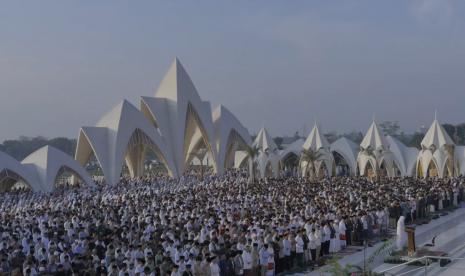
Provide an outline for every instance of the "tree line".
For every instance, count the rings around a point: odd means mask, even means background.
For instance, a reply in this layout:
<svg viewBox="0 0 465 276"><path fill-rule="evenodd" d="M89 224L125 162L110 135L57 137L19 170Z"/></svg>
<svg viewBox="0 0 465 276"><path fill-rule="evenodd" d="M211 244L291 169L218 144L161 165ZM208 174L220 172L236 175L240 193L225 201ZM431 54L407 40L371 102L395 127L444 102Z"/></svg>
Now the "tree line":
<svg viewBox="0 0 465 276"><path fill-rule="evenodd" d="M49 139L41 136L33 137L20 136L18 139L9 140L5 140L0 146L0 151L4 152L8 154L18 160L22 160L30 154L40 148L44 146L49 145L54 147L74 157L76 146L76 139L72 139L61 137Z"/></svg>

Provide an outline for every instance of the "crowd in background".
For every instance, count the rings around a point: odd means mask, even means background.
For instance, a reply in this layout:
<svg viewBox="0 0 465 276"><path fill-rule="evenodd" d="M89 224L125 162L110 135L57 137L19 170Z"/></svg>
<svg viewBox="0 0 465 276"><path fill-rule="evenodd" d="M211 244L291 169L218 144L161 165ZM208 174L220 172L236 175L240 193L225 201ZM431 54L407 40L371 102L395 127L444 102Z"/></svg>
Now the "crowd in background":
<svg viewBox="0 0 465 276"><path fill-rule="evenodd" d="M342 177L309 183L307 179L290 177L278 179L269 178L250 184L245 172L231 171L222 176L206 175L202 181L191 175L176 180L163 177L131 179L124 178L115 186L100 185L94 189L84 187L61 189L49 195L26 193L7 193L0 195L0 274L23 275L200 275L212 276L228 275L273 275L291 270L297 267L318 266L324 257L338 252L351 245L362 245L387 233L402 214L410 221L426 218L430 212L458 205L463 198L464 181L460 178L446 180L434 179L395 178L373 183L364 178Z"/></svg>

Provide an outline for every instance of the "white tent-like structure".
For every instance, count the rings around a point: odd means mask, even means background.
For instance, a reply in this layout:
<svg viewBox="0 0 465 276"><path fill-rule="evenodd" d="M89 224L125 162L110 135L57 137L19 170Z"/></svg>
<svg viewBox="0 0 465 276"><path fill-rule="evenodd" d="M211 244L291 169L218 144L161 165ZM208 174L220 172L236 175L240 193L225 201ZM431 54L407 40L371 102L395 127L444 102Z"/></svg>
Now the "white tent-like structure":
<svg viewBox="0 0 465 276"><path fill-rule="evenodd" d="M299 138L290 144L285 148L279 152L279 159L280 171L287 174L289 173L294 176L298 175L299 171L299 163L300 157L305 139Z"/></svg>
<svg viewBox="0 0 465 276"><path fill-rule="evenodd" d="M286 171L297 160L301 160L297 169L301 175L308 175L308 165L301 157L312 152L319 156L314 162L316 176L332 176L344 171L344 175L381 175L391 177L399 176L438 177L447 177L465 174L465 146L456 146L436 118L421 143L421 150L407 147L394 137L385 137L374 119L359 147L346 138L341 138L330 145L316 123L306 140L299 139L288 145L285 149L279 150L272 137L265 128L261 128L253 144L248 131L234 115L225 107L221 105L213 110L210 103L201 99L194 84L179 60L175 59L160 84L153 97L141 97L139 108L124 100L108 112L93 126L83 126L79 131L74 160L62 152L49 146L39 149L20 162L8 155L0 152L0 191L7 191L16 185L26 185L36 192L51 192L55 187L57 176L65 169L71 172L75 177L70 180L73 184L79 178L82 182L90 186L94 185L85 168L86 164L97 162L107 184L113 185L119 182L125 167L131 177L145 177L145 163L148 156L156 156L158 163L163 165L168 175L180 178L197 160L207 160L214 173L222 174L226 169L244 167L247 162L258 171L260 177L277 177L281 171ZM259 153L250 161L247 151L256 147Z"/></svg>
<svg viewBox="0 0 465 276"><path fill-rule="evenodd" d="M457 175L465 176L465 146L457 146L456 144L455 149L455 153L456 165L457 165L455 173Z"/></svg>
<svg viewBox="0 0 465 276"><path fill-rule="evenodd" d="M65 171L67 171L71 173L73 177L70 178L69 184L76 184L79 178L83 184L94 187L95 185L90 176L80 164L70 156L59 150L50 146L44 146L26 157L21 163L24 167L35 173L37 177L35 179L42 188L42 191L47 192L54 191L58 176Z"/></svg>
<svg viewBox="0 0 465 276"><path fill-rule="evenodd" d="M456 149L453 141L436 118L435 118L432 124L426 134L421 143L421 149L418 155L417 162L417 177L438 177L440 178L450 176L455 176L460 173L459 169L458 161L455 155L456 150L458 150L458 158L462 160L461 147Z"/></svg>
<svg viewBox="0 0 465 276"><path fill-rule="evenodd" d="M4 192L8 191L18 183L21 185L25 185L29 186L32 191L37 192L45 191L46 189L41 184L38 180L36 174L29 168L23 165L18 161L9 155L3 152L0 152L0 192Z"/></svg>
<svg viewBox="0 0 465 276"><path fill-rule="evenodd" d="M98 162L104 175L106 183L112 185L117 183L122 173L122 166L127 165L130 177L137 177L144 176L144 161L148 153L152 151L171 177L179 177L184 173L200 154L209 160L214 172L221 174L226 169L234 166L235 152L243 150L251 144L250 136L247 130L232 113L223 106L219 106L213 113L210 103L201 99L191 79L177 58L175 59L159 86L154 97L141 97L139 110L127 101L122 102L100 120L95 127L82 127L79 134L78 143L75 156L76 160L84 167L93 155Z"/></svg>
<svg viewBox="0 0 465 276"><path fill-rule="evenodd" d="M225 169L234 167L235 163L235 153L240 151L244 152L251 144L251 137L248 131L226 107L219 105L213 112L213 118L215 133L218 157L217 160L219 165L218 168L220 173Z"/></svg>
<svg viewBox="0 0 465 276"><path fill-rule="evenodd" d="M394 159L393 166L394 164L394 175L403 177L408 176L414 176L416 167L416 160L419 152L417 148L413 147L407 147L400 141L396 138L391 136L387 136L385 140L389 143L390 149L393 155Z"/></svg>
<svg viewBox="0 0 465 276"><path fill-rule="evenodd" d="M259 178L272 177L277 177L279 170L279 151L277 146L272 137L268 132L264 126L259 132L252 145L252 147L259 149L258 155L254 161L254 165L258 168Z"/></svg>
<svg viewBox="0 0 465 276"><path fill-rule="evenodd" d="M343 159L344 163L347 164L349 170L347 174L352 176L356 175L357 171L357 155L359 150L359 146L350 140L345 137L341 137L330 145L330 150L333 155L334 159ZM340 174L336 169L336 176ZM335 164L337 170L339 164ZM339 158L335 157L338 156Z"/></svg>
<svg viewBox="0 0 465 276"><path fill-rule="evenodd" d="M384 176L393 177L395 176L395 172L394 157L390 149L389 143L381 130L375 120L373 120L360 145L360 152L358 153L357 162L359 173L361 175L372 177L379 174Z"/></svg>
<svg viewBox="0 0 465 276"><path fill-rule="evenodd" d="M310 151L320 156L317 159L313 161L314 169L317 177L332 176L334 160L330 150L330 145L320 130L320 128L315 122L315 124L309 135L305 141L302 147L304 151ZM304 158L301 162L301 175L308 175L310 170L310 165Z"/></svg>
<svg viewBox="0 0 465 276"><path fill-rule="evenodd" d="M85 165L93 153L100 165L107 184L114 184L118 182L121 174L123 163L127 164L131 177L141 176L143 171L143 162L149 150L153 151L158 158L166 167L170 175L177 176L177 170L171 158L169 149L162 137L144 116L139 111L139 110L127 101L123 101L114 108L108 113L98 122L96 127L85 127L81 128L77 144L76 155L76 159L81 165Z"/></svg>

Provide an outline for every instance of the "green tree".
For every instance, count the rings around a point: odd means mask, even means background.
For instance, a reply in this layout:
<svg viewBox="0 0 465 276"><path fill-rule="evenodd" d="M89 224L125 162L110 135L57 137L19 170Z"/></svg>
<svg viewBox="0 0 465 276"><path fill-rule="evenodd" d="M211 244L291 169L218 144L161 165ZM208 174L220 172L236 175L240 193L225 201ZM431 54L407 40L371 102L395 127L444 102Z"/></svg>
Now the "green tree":
<svg viewBox="0 0 465 276"><path fill-rule="evenodd" d="M273 140L279 149L282 149L282 145L283 139L282 137L277 137L273 138Z"/></svg>
<svg viewBox="0 0 465 276"><path fill-rule="evenodd" d="M7 140L3 142L0 146L0 150L19 160L22 160L26 157L33 152L46 145L50 145L72 156L74 156L76 145L76 140L72 139L64 138L56 138L49 140L41 136L33 137L20 136L17 140Z"/></svg>
<svg viewBox="0 0 465 276"><path fill-rule="evenodd" d="M423 140L424 136L424 134L419 132L415 132L412 136L409 143L407 145L411 147L415 147L419 149L421 148L421 141Z"/></svg>
<svg viewBox="0 0 465 276"><path fill-rule="evenodd" d="M337 132L333 131L325 134L324 135L326 139L327 139L329 143L333 143L335 141L339 138L339 134L338 136Z"/></svg>
<svg viewBox="0 0 465 276"><path fill-rule="evenodd" d="M385 135L389 135L394 137L398 135L400 128L398 121L384 121L380 123L380 128L381 128Z"/></svg>

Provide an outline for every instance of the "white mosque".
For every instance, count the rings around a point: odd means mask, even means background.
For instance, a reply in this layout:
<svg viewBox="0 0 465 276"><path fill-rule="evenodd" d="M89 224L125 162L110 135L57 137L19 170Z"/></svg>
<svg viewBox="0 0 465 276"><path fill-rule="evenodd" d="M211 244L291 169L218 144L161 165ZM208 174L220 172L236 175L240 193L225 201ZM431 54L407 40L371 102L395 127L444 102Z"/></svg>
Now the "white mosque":
<svg viewBox="0 0 465 276"><path fill-rule="evenodd" d="M403 176L428 177L449 177L465 174L465 146L456 146L436 118L421 143L421 150L406 146L394 137L384 135L374 119L359 146L345 137L330 144L322 133L321 127L316 122L307 139L298 139L280 150L266 129L262 128L253 142L248 131L228 109L221 105L212 110L210 102L201 99L191 79L179 61L175 59L153 97L141 97L138 108L125 100L108 112L93 126L85 126L80 129L74 158L50 146L43 147L21 161L16 160L7 154L0 152L0 192L26 185L36 192L52 192L64 173L69 184L79 183L93 186L93 180L84 167L91 162L97 162L106 185L114 185L120 180L124 166L131 177L145 176L147 168L144 164L148 154L154 155L171 177L180 177L194 164L206 160L214 173L221 174L229 168L249 167L257 171L257 177L276 177L286 175L302 176L312 174L319 178L343 175L355 175L392 177ZM250 149L257 149L257 154L250 159L248 153Z"/></svg>

